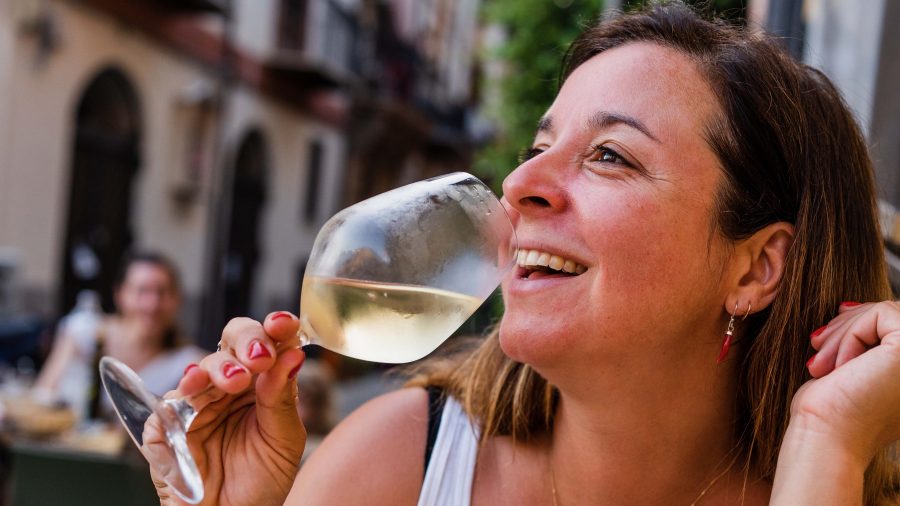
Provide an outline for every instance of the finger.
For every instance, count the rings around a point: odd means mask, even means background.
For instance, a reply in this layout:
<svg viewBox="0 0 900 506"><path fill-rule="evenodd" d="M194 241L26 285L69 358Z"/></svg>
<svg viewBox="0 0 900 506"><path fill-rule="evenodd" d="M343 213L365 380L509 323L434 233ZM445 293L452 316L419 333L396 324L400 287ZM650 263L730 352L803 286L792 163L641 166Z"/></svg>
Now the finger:
<svg viewBox="0 0 900 506"><path fill-rule="evenodd" d="M869 346L855 335L851 333L841 340L835 360L835 368L840 367L848 361L859 356L867 350Z"/></svg>
<svg viewBox="0 0 900 506"><path fill-rule="evenodd" d="M862 311L869 309L872 305L849 301L845 301L840 304L838 308L838 315L833 318L828 324L813 331L810 337L811 344L815 349L819 349L824 345L825 341L833 336L837 328L846 323L850 320L860 315Z"/></svg>
<svg viewBox="0 0 900 506"><path fill-rule="evenodd" d="M234 356L227 352L223 351L206 356L199 365L208 373L212 385L229 394L235 394L243 391L251 384L251 375L247 369L242 365L238 361Z"/></svg>
<svg viewBox="0 0 900 506"><path fill-rule="evenodd" d="M185 368L183 376L178 385L176 391L178 396L193 396L209 386L210 382L209 375L205 369L198 366L200 364L192 363Z"/></svg>
<svg viewBox="0 0 900 506"><path fill-rule="evenodd" d="M840 315L832 320L824 331L813 340L821 341L821 349L808 366L813 377L820 377L831 372L835 368L858 356L870 347L877 345L880 341L881 337L900 327L900 306L893 301L874 304L850 305L844 309Z"/></svg>
<svg viewBox="0 0 900 506"><path fill-rule="evenodd" d="M810 338L810 342L812 347L817 350L820 350L826 341L826 338L832 334L831 332L827 332L829 328L830 324L828 325L824 325L818 328L811 333Z"/></svg>
<svg viewBox="0 0 900 506"><path fill-rule="evenodd" d="M264 330L262 324L254 320L243 318L229 324L223 332L223 342L228 342L228 349L241 364L253 374L257 374L267 370L274 365L276 353L276 343L271 340Z"/></svg>
<svg viewBox="0 0 900 506"><path fill-rule="evenodd" d="M272 443L296 453L298 459L305 443L305 431L299 419L296 376L305 358L305 354L298 348L291 348L281 352L273 368L257 377L256 387L257 407L257 419L263 435L272 439Z"/></svg>
<svg viewBox="0 0 900 506"><path fill-rule="evenodd" d="M298 332L300 328L298 318L289 312L283 311L271 313L265 319L263 324L266 334L275 341L282 342L288 345L294 344L298 338Z"/></svg>
<svg viewBox="0 0 900 506"><path fill-rule="evenodd" d="M865 311L859 311L849 320L842 330L841 342L834 367L839 367L848 361L859 356L870 348L879 344L883 333L900 325L900 316L895 305L881 303L866 305Z"/></svg>
<svg viewBox="0 0 900 506"><path fill-rule="evenodd" d="M831 372L834 368L837 353L841 342L840 335L832 333L833 338L827 340L821 347L818 352L811 357L807 363L807 367L811 375L816 378L822 377ZM828 330L833 332L833 328Z"/></svg>
<svg viewBox="0 0 900 506"><path fill-rule="evenodd" d="M232 351L238 343L240 336L259 331L261 330L261 324L254 319L243 317L231 319L226 325L222 332L221 338L219 342L219 351Z"/></svg>
<svg viewBox="0 0 900 506"><path fill-rule="evenodd" d="M838 307L838 313L841 314L850 311L861 309L865 309L865 306L869 305L858 302L852 301L845 301L840 303Z"/></svg>

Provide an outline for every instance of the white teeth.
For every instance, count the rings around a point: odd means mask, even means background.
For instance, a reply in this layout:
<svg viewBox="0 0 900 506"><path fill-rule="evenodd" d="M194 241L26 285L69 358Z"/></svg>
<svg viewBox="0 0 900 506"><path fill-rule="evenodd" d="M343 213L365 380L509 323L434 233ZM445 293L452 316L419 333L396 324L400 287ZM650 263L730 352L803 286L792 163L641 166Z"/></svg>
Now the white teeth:
<svg viewBox="0 0 900 506"><path fill-rule="evenodd" d="M552 269L557 270L561 270L566 260L558 256L554 255L550 257L548 265Z"/></svg>
<svg viewBox="0 0 900 506"><path fill-rule="evenodd" d="M517 264L524 267L548 267L553 270L566 272L573 274L583 274L588 268L575 262L556 255L553 255L547 252L536 250L519 250L517 254Z"/></svg>

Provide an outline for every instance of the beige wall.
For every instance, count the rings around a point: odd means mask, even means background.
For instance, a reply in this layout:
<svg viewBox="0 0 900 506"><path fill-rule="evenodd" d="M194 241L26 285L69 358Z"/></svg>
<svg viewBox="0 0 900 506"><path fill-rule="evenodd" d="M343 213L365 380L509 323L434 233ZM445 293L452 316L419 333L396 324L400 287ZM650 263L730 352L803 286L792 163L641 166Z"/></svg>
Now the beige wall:
<svg viewBox="0 0 900 506"><path fill-rule="evenodd" d="M10 2L0 1L0 118L8 118L10 107L12 103L12 78L10 70L13 64L14 38L14 29L12 17L12 8ZM11 124L7 121L0 121L0 246L7 244L8 228L11 217L4 203L8 201L8 195L10 191L9 172L5 167L8 165L7 158Z"/></svg>
<svg viewBox="0 0 900 506"><path fill-rule="evenodd" d="M270 170L267 183L267 200L261 219L261 257L254 290L254 302L250 312L259 318L274 309L298 310L297 301L293 300L300 280L295 278L298 262L307 256L319 227L336 209L343 172L343 139L337 130L299 116L294 112L244 89L239 89L230 103L227 142L231 152L225 155L232 158L244 135L253 128L257 128L263 133L269 150ZM320 139L325 146L320 184L318 221L307 225L301 215L309 174L307 165L309 144L314 139Z"/></svg>

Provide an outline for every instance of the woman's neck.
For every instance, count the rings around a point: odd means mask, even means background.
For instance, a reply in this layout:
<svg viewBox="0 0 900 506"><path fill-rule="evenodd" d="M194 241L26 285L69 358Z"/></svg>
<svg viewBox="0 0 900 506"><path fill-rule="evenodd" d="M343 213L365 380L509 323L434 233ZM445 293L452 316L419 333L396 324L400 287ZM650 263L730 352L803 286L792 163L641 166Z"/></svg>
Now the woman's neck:
<svg viewBox="0 0 900 506"><path fill-rule="evenodd" d="M707 489L703 503L714 503L713 498L726 494L730 498L735 488L741 488L744 460L734 438L736 376L728 363L717 366L712 358L708 367L661 367L659 363L619 367L603 372L594 371L589 382L564 377L558 386L561 396L554 423L554 432L549 452L549 464L556 483L560 504L692 504Z"/></svg>
<svg viewBox="0 0 900 506"><path fill-rule="evenodd" d="M160 337L151 335L140 325L133 321L117 316L108 327L107 335L105 337L105 347L108 353L122 361L134 369L139 370L159 354L162 350Z"/></svg>

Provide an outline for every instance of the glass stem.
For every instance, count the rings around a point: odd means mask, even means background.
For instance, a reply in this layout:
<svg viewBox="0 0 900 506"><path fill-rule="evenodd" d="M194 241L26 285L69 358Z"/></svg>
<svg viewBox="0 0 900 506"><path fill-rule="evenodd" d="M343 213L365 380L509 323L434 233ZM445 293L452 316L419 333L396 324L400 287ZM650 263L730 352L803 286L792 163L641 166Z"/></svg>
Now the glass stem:
<svg viewBox="0 0 900 506"><path fill-rule="evenodd" d="M170 409L181 423L185 433L189 430L191 424L196 417L198 413L190 403L189 398L181 397L183 398L163 399L160 401ZM211 384L206 390L212 388Z"/></svg>
<svg viewBox="0 0 900 506"><path fill-rule="evenodd" d="M318 335L314 332L307 316L302 313L299 318L300 327L297 334L299 339L300 346L303 347L318 341Z"/></svg>

